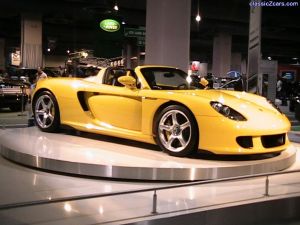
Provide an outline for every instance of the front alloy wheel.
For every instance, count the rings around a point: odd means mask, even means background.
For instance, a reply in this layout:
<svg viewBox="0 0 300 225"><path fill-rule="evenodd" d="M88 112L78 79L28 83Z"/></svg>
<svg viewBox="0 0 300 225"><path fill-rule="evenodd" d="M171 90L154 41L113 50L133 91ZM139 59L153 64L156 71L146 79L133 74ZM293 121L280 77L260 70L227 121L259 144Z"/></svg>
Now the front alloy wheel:
<svg viewBox="0 0 300 225"><path fill-rule="evenodd" d="M41 93L40 93L37 98L34 104L34 115L35 121L39 128L44 131L49 132L53 132L57 130L59 126L59 114L58 105L55 98L50 92L46 91L45 91Z"/></svg>
<svg viewBox="0 0 300 225"><path fill-rule="evenodd" d="M169 106L160 112L157 122L156 135L156 140L159 146L169 154L175 156L185 156L191 153L195 148L197 143L198 137L197 128L194 121L192 114L185 108L177 105Z"/></svg>

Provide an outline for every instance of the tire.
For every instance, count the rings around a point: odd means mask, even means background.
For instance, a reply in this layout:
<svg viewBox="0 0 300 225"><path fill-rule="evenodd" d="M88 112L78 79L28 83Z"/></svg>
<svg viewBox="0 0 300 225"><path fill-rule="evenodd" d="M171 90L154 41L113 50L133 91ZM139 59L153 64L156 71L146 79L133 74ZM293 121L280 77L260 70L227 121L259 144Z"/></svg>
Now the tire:
<svg viewBox="0 0 300 225"><path fill-rule="evenodd" d="M33 103L33 111L35 123L42 131L49 132L55 132L59 130L60 124L60 117L58 104L56 99L52 93L48 91L42 91L44 92L39 93L37 97L35 99Z"/></svg>
<svg viewBox="0 0 300 225"><path fill-rule="evenodd" d="M198 145L198 132L195 120L191 112L182 106L176 105L170 105L162 110L156 117L154 126L155 132L155 138L156 142L162 150L169 154L173 156L182 157L186 156L190 154L197 149Z"/></svg>

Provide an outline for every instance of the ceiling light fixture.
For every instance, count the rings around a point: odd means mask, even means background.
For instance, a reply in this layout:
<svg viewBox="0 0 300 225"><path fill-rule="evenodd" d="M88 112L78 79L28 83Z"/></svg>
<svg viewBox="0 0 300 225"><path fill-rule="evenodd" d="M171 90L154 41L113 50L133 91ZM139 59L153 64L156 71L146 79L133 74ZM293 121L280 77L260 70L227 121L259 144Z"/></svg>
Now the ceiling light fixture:
<svg viewBox="0 0 300 225"><path fill-rule="evenodd" d="M49 48L46 50L49 52L52 50Z"/></svg>
<svg viewBox="0 0 300 225"><path fill-rule="evenodd" d="M122 25L125 25L127 23L124 21L122 21Z"/></svg>
<svg viewBox="0 0 300 225"><path fill-rule="evenodd" d="M199 23L201 21L201 17L199 11L199 0L198 0L197 5L197 16L196 14L195 20Z"/></svg>
<svg viewBox="0 0 300 225"><path fill-rule="evenodd" d="M118 3L115 3L114 8L115 11L118 11L119 9L118 5L116 4Z"/></svg>
<svg viewBox="0 0 300 225"><path fill-rule="evenodd" d="M272 60L272 58L270 56L266 59L271 60Z"/></svg>

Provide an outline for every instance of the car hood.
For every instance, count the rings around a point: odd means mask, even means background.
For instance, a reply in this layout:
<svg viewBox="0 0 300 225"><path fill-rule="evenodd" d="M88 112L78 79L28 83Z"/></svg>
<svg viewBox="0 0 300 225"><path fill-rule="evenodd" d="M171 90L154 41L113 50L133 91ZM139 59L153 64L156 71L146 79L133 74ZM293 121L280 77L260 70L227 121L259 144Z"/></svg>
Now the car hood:
<svg viewBox="0 0 300 225"><path fill-rule="evenodd" d="M269 112L273 114L280 114L278 110L265 98L261 96L255 94L244 92L233 91L221 90L177 90L173 91L166 91L170 97L171 95L176 96L174 99L183 99L185 95L189 100L193 99L196 101L201 101L202 103L206 102L208 106L211 101L216 101L228 106L243 114L244 115L248 115L250 111L253 115L253 110L261 112Z"/></svg>
<svg viewBox="0 0 300 225"><path fill-rule="evenodd" d="M221 90L188 90L190 91L185 91L183 92L179 91L177 92L183 94L187 95L191 95L199 97L206 99L210 101L218 101L224 104L228 104L241 103L246 101L247 102L257 103L257 105L261 105L263 103L267 102L265 97L260 96L255 94L244 92L233 91Z"/></svg>

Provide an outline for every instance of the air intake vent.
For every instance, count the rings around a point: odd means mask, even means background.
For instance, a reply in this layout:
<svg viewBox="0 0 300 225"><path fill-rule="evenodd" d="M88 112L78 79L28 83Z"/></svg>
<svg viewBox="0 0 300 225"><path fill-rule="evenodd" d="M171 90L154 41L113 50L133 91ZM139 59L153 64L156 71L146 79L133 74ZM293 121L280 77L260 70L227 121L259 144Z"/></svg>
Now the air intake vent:
<svg viewBox="0 0 300 225"><path fill-rule="evenodd" d="M253 143L252 138L251 136L240 136L242 137L237 137L237 139L236 139L238 144L242 147L245 148L251 148L253 147Z"/></svg>
<svg viewBox="0 0 300 225"><path fill-rule="evenodd" d="M279 134L275 135L270 135L262 136L261 139L262 145L266 148L268 148L277 147L285 144L285 136L287 135L283 134Z"/></svg>

